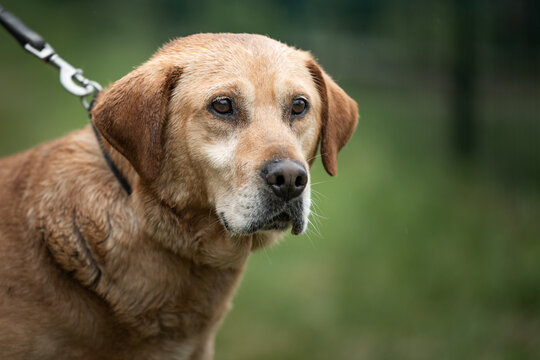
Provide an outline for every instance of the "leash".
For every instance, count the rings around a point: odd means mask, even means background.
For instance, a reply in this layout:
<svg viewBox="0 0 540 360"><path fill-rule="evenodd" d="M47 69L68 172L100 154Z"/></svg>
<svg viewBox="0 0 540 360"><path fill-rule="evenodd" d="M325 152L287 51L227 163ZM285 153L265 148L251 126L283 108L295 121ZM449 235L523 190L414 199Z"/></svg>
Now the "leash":
<svg viewBox="0 0 540 360"><path fill-rule="evenodd" d="M46 63L47 63L58 69L60 74L60 83L68 92L80 98L83 106L86 110L91 118L91 111L98 94L102 89L101 85L95 81L90 80L83 76L83 71L74 67L59 56L51 46L38 34L25 25L23 22L14 15L6 10L0 4L0 22L5 28L20 44L24 49ZM90 121L103 156L109 167L128 195L131 195L132 190L129 184L118 168L111 159L110 155L103 146L99 133L92 121Z"/></svg>
<svg viewBox="0 0 540 360"><path fill-rule="evenodd" d="M89 80L82 75L82 70L75 68L59 56L51 46L38 34L29 28L18 18L0 6L0 22L6 29L21 45L26 50L41 60L59 69L60 75L60 82L65 89L72 94L81 98L81 102L87 111L91 110L92 101L102 88L97 82ZM91 95L91 101L87 100Z"/></svg>

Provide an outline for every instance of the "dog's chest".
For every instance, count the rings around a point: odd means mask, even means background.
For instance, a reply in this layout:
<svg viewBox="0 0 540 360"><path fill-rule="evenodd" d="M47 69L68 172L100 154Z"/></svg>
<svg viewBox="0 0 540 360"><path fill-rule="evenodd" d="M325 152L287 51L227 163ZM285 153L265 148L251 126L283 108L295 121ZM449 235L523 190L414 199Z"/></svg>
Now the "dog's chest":
<svg viewBox="0 0 540 360"><path fill-rule="evenodd" d="M178 272L174 287L170 282L168 287L159 289L155 287L156 281L152 281L153 286L139 292L138 306L130 306L130 300L129 296L118 299L118 303L112 306L117 319L130 334L127 341L131 343L128 348L141 350L134 351L135 356L137 352L143 353L147 350L149 354L164 353L158 358L166 358L166 354L176 354L176 358L184 358L179 354L189 354L213 337L215 329L229 308L230 299L241 274L241 270L223 269L219 270L208 267L195 266L184 268Z"/></svg>

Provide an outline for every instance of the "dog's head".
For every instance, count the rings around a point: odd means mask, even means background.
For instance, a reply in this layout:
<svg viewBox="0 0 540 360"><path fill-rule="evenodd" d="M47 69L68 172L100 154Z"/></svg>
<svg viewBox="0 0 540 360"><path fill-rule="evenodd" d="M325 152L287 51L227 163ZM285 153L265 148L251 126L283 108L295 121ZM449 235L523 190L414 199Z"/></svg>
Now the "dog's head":
<svg viewBox="0 0 540 360"><path fill-rule="evenodd" d="M93 122L106 140L130 162L139 176L141 185L146 187L172 207L196 206L213 210L228 231L235 234L250 234L260 231L282 231L292 226L292 233L301 234L307 227L310 204L310 170L320 141L322 162L329 175L337 175L337 153L350 138L357 122L357 105L317 64L310 55L263 36L239 34L201 34L175 40L166 45L150 60L117 82L100 97L93 111Z"/></svg>

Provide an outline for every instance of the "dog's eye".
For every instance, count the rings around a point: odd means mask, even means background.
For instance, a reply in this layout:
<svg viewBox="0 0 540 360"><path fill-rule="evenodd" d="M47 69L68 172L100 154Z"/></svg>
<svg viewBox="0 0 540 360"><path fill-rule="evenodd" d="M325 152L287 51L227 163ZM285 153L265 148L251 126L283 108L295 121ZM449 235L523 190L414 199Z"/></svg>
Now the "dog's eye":
<svg viewBox="0 0 540 360"><path fill-rule="evenodd" d="M212 107L217 113L225 115L227 114L231 114L233 110L232 103L230 99L226 98L219 98L221 99L217 99L212 102Z"/></svg>
<svg viewBox="0 0 540 360"><path fill-rule="evenodd" d="M291 114L294 116L298 116L302 115L307 111L308 105L307 100L303 98L297 98L293 100L293 101L291 109Z"/></svg>

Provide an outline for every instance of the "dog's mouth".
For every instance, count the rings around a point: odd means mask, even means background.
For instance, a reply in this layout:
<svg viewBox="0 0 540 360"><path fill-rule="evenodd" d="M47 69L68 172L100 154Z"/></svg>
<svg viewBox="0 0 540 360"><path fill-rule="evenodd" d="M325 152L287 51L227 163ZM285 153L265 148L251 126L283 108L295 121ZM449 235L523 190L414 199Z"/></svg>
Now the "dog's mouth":
<svg viewBox="0 0 540 360"><path fill-rule="evenodd" d="M292 224L292 232L295 236L301 233L304 227L304 223L303 216L294 209L286 209L276 215L260 221L254 222L251 226L250 232L254 232L262 230L265 231L282 231L288 229Z"/></svg>
<svg viewBox="0 0 540 360"><path fill-rule="evenodd" d="M291 215L284 211L280 213L272 218L268 220L268 222L261 226L261 230L284 230L290 226L293 221Z"/></svg>
<svg viewBox="0 0 540 360"><path fill-rule="evenodd" d="M305 226L304 222L305 222L300 205L296 206L290 206L277 212L277 214L268 213L253 219L252 220L249 225L242 229L233 228L227 220L226 215L222 212L218 215L222 223L228 231L233 233L247 235L255 233L259 231L283 231L292 226L291 232L295 235L301 234Z"/></svg>

